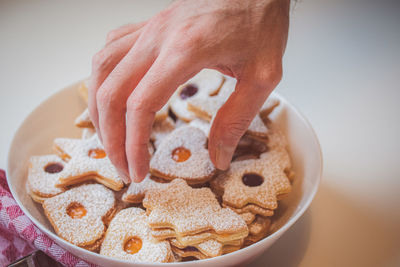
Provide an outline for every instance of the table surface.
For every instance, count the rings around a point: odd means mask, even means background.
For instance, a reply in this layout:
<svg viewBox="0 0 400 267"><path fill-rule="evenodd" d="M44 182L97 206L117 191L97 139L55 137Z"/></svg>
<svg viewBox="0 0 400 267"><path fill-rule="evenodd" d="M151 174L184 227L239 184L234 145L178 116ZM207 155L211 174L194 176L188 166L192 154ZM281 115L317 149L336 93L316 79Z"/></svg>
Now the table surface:
<svg viewBox="0 0 400 267"><path fill-rule="evenodd" d="M399 77L400 71L400 1L352 0L308 0L296 2L292 9L290 34L284 62L284 77L277 89L298 107L311 122L320 140L324 158L324 171L322 184L310 208L298 222L260 258L250 266L400 266L400 230L400 163L399 159L400 143L400 106L398 102L400 95ZM0 168L6 168L8 147L17 128L31 111L54 92L90 74L92 55L103 46L106 32L125 23L144 20L168 5L170 1L36 1L2 0L0 4L0 149Z"/></svg>

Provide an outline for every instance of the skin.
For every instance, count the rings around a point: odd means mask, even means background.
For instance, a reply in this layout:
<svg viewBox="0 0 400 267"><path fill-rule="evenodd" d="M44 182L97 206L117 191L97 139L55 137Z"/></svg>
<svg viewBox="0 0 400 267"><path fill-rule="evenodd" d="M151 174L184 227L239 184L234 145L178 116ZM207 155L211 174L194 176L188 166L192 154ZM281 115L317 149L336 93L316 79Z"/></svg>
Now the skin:
<svg viewBox="0 0 400 267"><path fill-rule="evenodd" d="M215 69L238 80L235 91L217 113L210 132L208 148L211 160L218 169L228 169L236 145L269 95L282 78L282 57L286 46L289 21L289 0L183 0L173 2L170 6L145 22L126 25L112 31L108 34L105 47L93 57L91 78L89 85L89 109L91 118L110 159L126 182L140 182L149 171L149 155L147 146L155 114L166 103L177 87L205 67Z"/></svg>

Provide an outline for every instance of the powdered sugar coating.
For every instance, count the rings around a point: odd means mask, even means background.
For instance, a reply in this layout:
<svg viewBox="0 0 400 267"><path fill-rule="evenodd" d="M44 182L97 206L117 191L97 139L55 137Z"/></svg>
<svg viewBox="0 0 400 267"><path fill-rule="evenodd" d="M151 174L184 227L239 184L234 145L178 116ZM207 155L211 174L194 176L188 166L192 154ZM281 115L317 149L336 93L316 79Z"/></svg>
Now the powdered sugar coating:
<svg viewBox="0 0 400 267"><path fill-rule="evenodd" d="M208 150L205 147L207 138L201 130L197 128L189 126L182 126L182 127L175 129L169 136L164 139L155 153L150 162L150 171L153 175L165 178L169 180L177 178L181 178L185 180L190 184L203 183L212 178L216 170L209 156ZM183 147L190 150L191 156L186 161L180 162L176 162L171 155L174 149L178 148Z"/></svg>
<svg viewBox="0 0 400 267"><path fill-rule="evenodd" d="M161 143L163 139L165 139L175 128L175 122L169 117L168 117L163 120L159 120L154 122L152 128L150 139L153 143L155 148L157 149Z"/></svg>
<svg viewBox="0 0 400 267"><path fill-rule="evenodd" d="M226 76L225 77L225 81L217 94L213 96L207 95L202 95L198 97L194 98L190 98L188 101L188 109L193 112L199 117L205 120L210 121L212 117L216 114L220 107L224 104L231 94L235 89L236 83L236 79Z"/></svg>
<svg viewBox="0 0 400 267"><path fill-rule="evenodd" d="M75 122L74 122L77 127L86 128L94 128L94 126L90 118L90 116L88 108L86 108L75 120Z"/></svg>
<svg viewBox="0 0 400 267"><path fill-rule="evenodd" d="M45 155L43 156L32 156L30 159L27 182L29 187L30 191L37 196L46 198L54 196L64 192L64 189L55 186L59 178L60 173L49 173L45 171L45 167L50 164L55 163L59 164L64 167L65 162L56 155Z"/></svg>
<svg viewBox="0 0 400 267"><path fill-rule="evenodd" d="M237 239L247 236L247 226L241 217L229 209L221 208L215 196L209 188L192 189L183 179L175 179L164 188L159 190L152 190L147 193L143 201L143 206L150 210L149 219L149 225L153 228L173 228L177 234L182 236L186 235L199 233L208 230L212 230L221 235L238 235Z"/></svg>
<svg viewBox="0 0 400 267"><path fill-rule="evenodd" d="M94 128L83 128L82 130L82 134L81 139L88 139L92 137L92 136L96 134L96 132Z"/></svg>
<svg viewBox="0 0 400 267"><path fill-rule="evenodd" d="M202 119L197 118L193 120L187 125L189 125L198 128L203 131L208 138L210 130L211 126L211 123Z"/></svg>
<svg viewBox="0 0 400 267"><path fill-rule="evenodd" d="M122 195L122 200L126 202L137 203L141 203L146 194L149 190L165 188L168 184L169 183L161 183L154 180L150 178L150 174L148 174L144 179L144 180L139 183L132 182L126 192Z"/></svg>
<svg viewBox="0 0 400 267"><path fill-rule="evenodd" d="M248 204L254 204L266 209L272 210L277 208L277 196L289 193L291 189L291 185L289 180L284 171L291 167L289 155L284 147L277 146L262 154L259 159L254 159L232 162L230 168L227 172L221 174L211 181L211 186L218 192L223 191L222 199L225 204L237 208L241 208ZM247 173L254 173L260 175L264 179L261 185L253 187L247 186L242 182L242 176Z"/></svg>
<svg viewBox="0 0 400 267"><path fill-rule="evenodd" d="M105 227L103 219L112 213L115 205L115 201L113 192L102 185L98 184L87 184L69 190L61 194L45 200L43 206L46 215L53 226L57 234L64 239L71 243L81 247L86 247L95 243L102 238L105 231ZM67 207L72 203L78 203L84 206L87 212L85 217L73 219L67 213Z"/></svg>
<svg viewBox="0 0 400 267"><path fill-rule="evenodd" d="M158 241L151 236L147 220L148 220L145 211L139 208L126 208L128 209L121 210L113 219L110 224L103 242L101 248L100 254L120 259L136 262L170 262L172 251L169 242L165 241ZM130 254L124 251L125 242L133 237L137 237L141 239L142 243L141 249L136 254Z"/></svg>
<svg viewBox="0 0 400 267"><path fill-rule="evenodd" d="M60 174L59 182L56 185L62 187L81 182L88 179L94 179L112 189L117 191L123 188L124 184L121 177L118 174L115 168L107 156L103 158L96 159L89 156L89 151L93 149L104 149L96 134L88 139L79 139L59 138L55 139L54 143L58 151L62 151L62 154L67 155L70 159Z"/></svg>
<svg viewBox="0 0 400 267"><path fill-rule="evenodd" d="M189 111L187 106L188 100L206 97L213 94L216 94L224 81L224 76L217 71L209 69L204 69L190 79L185 83L179 87L171 98L170 104L171 110L175 113L177 117L184 121L188 122L194 119L195 115L190 111ZM186 99L182 99L180 96L181 90L188 85L194 85L198 90L196 94Z"/></svg>

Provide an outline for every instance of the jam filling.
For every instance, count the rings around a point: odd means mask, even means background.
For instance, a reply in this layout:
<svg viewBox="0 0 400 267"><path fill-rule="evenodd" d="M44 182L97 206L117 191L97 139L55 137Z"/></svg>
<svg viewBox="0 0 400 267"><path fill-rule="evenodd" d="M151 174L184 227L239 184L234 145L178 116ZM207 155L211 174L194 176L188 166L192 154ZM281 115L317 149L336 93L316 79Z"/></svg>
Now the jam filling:
<svg viewBox="0 0 400 267"><path fill-rule="evenodd" d="M97 148L95 149L91 149L88 154L89 156L90 157L95 159L99 159L107 157L106 156L106 152L102 149Z"/></svg>
<svg viewBox="0 0 400 267"><path fill-rule="evenodd" d="M172 159L176 161L177 162L183 162L189 159L191 155L191 151L183 147L177 147L179 148L175 148L172 152Z"/></svg>
<svg viewBox="0 0 400 267"><path fill-rule="evenodd" d="M136 237L133 237L129 239L125 242L124 249L124 251L128 253L129 254L134 254L138 252L139 252L142 247L142 241L140 238Z"/></svg>
<svg viewBox="0 0 400 267"><path fill-rule="evenodd" d="M180 93L180 97L183 101L184 100L191 97L197 93L198 92L198 88L195 86L191 84L187 84L181 91Z"/></svg>
<svg viewBox="0 0 400 267"><path fill-rule="evenodd" d="M51 163L47 165L46 165L44 169L45 171L46 172L51 174L56 173L58 173L62 171L64 167L62 164L58 163Z"/></svg>
<svg viewBox="0 0 400 267"><path fill-rule="evenodd" d="M262 176L259 175L254 173L247 173L243 175L242 180L243 184L250 187L254 187L258 186L262 184L264 180Z"/></svg>
<svg viewBox="0 0 400 267"><path fill-rule="evenodd" d="M86 209L85 208L82 204L76 202L72 202L67 208L67 213L70 217L74 219L78 219L84 217L87 213Z"/></svg>

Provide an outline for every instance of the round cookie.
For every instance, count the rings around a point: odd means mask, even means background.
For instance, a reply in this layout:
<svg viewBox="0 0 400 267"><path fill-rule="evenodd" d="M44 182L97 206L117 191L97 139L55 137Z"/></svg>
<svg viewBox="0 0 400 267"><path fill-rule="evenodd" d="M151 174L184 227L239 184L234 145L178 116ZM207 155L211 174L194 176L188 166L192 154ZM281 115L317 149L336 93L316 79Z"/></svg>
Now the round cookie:
<svg viewBox="0 0 400 267"><path fill-rule="evenodd" d="M104 236L106 229L106 225L113 216L115 209L115 200L113 192L102 185L98 184L88 184L76 187L51 198L45 200L43 204L43 208L46 215L56 232L60 237L73 244L86 249L93 251L98 249Z"/></svg>
<svg viewBox="0 0 400 267"><path fill-rule="evenodd" d="M165 241L158 241L151 236L148 224L148 219L145 211L139 208L126 208L128 209L121 210L113 219L110 224L101 247L100 254L124 260L135 262L170 262L173 257L171 248L169 242Z"/></svg>
<svg viewBox="0 0 400 267"><path fill-rule="evenodd" d="M30 158L27 182L27 187L29 190L28 192L34 201L41 203L47 198L52 197L61 193L64 192L64 189L56 187L56 183L57 183L60 176L60 172L64 169L65 162L56 155L46 155L42 156L33 156Z"/></svg>
<svg viewBox="0 0 400 267"><path fill-rule="evenodd" d="M212 178L216 172L216 169L211 161L208 151L205 146L206 146L207 138L201 129L189 126L183 126L176 129L167 137L163 140L154 154L150 162L150 173L158 177L161 177L168 180L172 180L176 178L180 178L185 180L190 184L200 184L206 182Z"/></svg>

